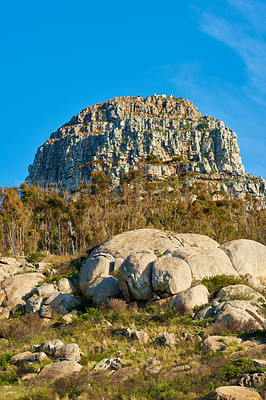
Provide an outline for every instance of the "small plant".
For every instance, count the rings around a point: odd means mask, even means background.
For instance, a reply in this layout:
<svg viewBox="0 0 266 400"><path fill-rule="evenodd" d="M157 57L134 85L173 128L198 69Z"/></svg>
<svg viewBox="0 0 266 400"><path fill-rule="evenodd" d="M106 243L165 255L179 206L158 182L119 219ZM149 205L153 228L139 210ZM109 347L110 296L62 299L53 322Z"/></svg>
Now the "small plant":
<svg viewBox="0 0 266 400"><path fill-rule="evenodd" d="M106 311L109 311L114 314L119 315L123 313L127 308L127 306L126 302L122 299L113 299L115 298L108 300L105 306Z"/></svg>

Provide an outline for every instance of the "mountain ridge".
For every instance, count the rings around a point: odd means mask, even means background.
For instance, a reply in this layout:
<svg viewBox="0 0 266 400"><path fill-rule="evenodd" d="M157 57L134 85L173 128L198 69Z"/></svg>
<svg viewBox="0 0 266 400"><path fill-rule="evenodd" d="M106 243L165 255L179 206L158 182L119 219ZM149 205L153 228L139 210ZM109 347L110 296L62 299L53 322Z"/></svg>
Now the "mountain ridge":
<svg viewBox="0 0 266 400"><path fill-rule="evenodd" d="M216 178L223 182L217 186L217 190L231 190L234 196L242 198L248 194L259 199L261 206L265 208L266 184L264 179L245 174L245 170L240 157L236 134L221 121L207 115L202 115L191 101L171 96L153 94L143 99L141 96L131 97L116 97L106 102L96 104L86 108L76 115L67 123L51 134L50 138L37 150L33 165L29 165L29 175L26 179L26 183L40 186L57 185L60 189L70 191L85 183L91 183L92 173L101 171L110 176L114 187L119 186L121 178L132 169L142 169L145 176L151 179L165 179L176 176L181 173L188 172L212 179Z"/></svg>

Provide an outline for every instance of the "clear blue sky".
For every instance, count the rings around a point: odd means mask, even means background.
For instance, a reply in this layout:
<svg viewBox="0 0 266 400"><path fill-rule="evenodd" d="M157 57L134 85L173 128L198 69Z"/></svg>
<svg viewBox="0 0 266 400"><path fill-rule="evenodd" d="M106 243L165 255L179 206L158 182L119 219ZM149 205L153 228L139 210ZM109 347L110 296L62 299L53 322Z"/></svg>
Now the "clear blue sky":
<svg viewBox="0 0 266 400"><path fill-rule="evenodd" d="M99 2L87 0L21 1L15 0L11 2L1 2L1 55L0 72L1 82L0 111L1 115L0 182L1 187L20 185L27 175L28 165L32 163L38 147L44 143L51 133L88 105L108 100L116 96L133 95L169 94L190 99L203 114L208 114L223 121L237 133L243 162L248 173L266 178L265 154L266 88L266 2L261 0L190 0L186 1L170 0L103 0Z"/></svg>

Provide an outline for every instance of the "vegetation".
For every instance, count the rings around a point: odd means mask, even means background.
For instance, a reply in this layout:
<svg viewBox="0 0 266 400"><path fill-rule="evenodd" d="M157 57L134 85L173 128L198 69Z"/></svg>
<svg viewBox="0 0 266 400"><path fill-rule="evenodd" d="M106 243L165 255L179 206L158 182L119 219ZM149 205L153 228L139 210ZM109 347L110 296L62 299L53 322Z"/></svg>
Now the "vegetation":
<svg viewBox="0 0 266 400"><path fill-rule="evenodd" d="M239 376L244 373L262 372L261 368L256 368L251 358L261 359L263 350L261 347L238 351L232 354L224 352L214 354L202 351L201 342L214 331L209 321L193 321L190 316L178 316L169 311L163 311L154 306L139 309L136 304L129 306L122 300L110 300L109 304L101 310L89 307L86 313L76 318L71 325L65 325L64 321L59 319L53 320L48 324L36 315L28 315L2 322L0 328L0 344L2 354L0 358L0 399L38 400L73 399L80 395L82 399L138 400L153 399L166 399L199 400L215 388L222 385L235 384ZM76 342L84 354L80 362L84 366L79 374L59 379L53 383L47 383L34 378L27 381L21 381L26 366L16 366L10 360L12 355L30 350L32 344L41 344L53 338L61 339L64 343ZM120 356L125 366L109 375L107 371L94 372L93 368L101 359ZM125 327L143 330L149 334L149 342L143 344L122 334ZM161 346L156 343L155 338L163 332L172 332L178 340L178 345L173 347ZM38 373L51 359L28 366L28 372ZM149 358L157 359L158 370L149 367ZM175 366L186 366L187 370L176 373ZM256 338L254 332L248 339ZM224 334L228 334L224 326ZM237 336L244 336L235 332Z"/></svg>
<svg viewBox="0 0 266 400"><path fill-rule="evenodd" d="M80 192L72 195L52 189L40 189L33 186L29 187L24 183L19 187L0 189L0 255L28 255L32 262L41 261L41 254L81 254L99 244L108 238L125 231L140 228L153 228L177 232L189 232L207 235L221 243L238 238L248 238L266 244L265 223L266 210L258 211L256 201L251 198L244 200L233 200L224 196L223 200L213 201L211 195L213 191L207 184L196 180L195 173L190 176L189 171L177 177L162 181L150 181L144 178L140 169L127 172L118 191L112 190L110 178L102 172L96 172L92 174L92 185L81 187ZM192 183L184 185L189 179Z"/></svg>

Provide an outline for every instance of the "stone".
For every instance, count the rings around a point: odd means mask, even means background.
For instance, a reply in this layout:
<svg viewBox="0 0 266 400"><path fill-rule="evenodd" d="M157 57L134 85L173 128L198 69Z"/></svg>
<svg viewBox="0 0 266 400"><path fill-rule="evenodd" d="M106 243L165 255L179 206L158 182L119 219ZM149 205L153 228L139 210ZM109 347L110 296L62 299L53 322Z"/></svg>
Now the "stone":
<svg viewBox="0 0 266 400"><path fill-rule="evenodd" d="M109 239L97 248L93 250L92 255L96 255L99 253L103 252L112 254L116 259L121 258L125 260L129 255L135 252L138 252L144 249L149 250L156 254L161 255L167 250L173 250L177 248L181 247L180 242L171 235L159 230L155 229L139 229L131 231L125 232L115 236L113 238Z"/></svg>
<svg viewBox="0 0 266 400"><path fill-rule="evenodd" d="M9 319L10 315L10 307L0 307L0 320Z"/></svg>
<svg viewBox="0 0 266 400"><path fill-rule="evenodd" d="M46 353L49 357L53 357L56 351L57 350L61 347L64 346L64 343L58 339L53 339L46 342L41 346L41 350Z"/></svg>
<svg viewBox="0 0 266 400"><path fill-rule="evenodd" d="M149 341L149 337L148 333L147 333L143 331L139 331L137 330L133 333L132 338L143 344L145 344Z"/></svg>
<svg viewBox="0 0 266 400"><path fill-rule="evenodd" d="M260 373L246 374L239 379L237 383L238 385L247 387L259 389L263 388L265 391L266 387L266 372L262 372Z"/></svg>
<svg viewBox="0 0 266 400"><path fill-rule="evenodd" d="M197 285L180 293L176 295L172 296L167 305L167 309L171 309L175 312L183 314L191 314L196 306L201 306L206 304L209 300L209 292L207 288L203 285Z"/></svg>
<svg viewBox="0 0 266 400"><path fill-rule="evenodd" d="M266 279L266 246L258 242L246 239L239 239L226 243L221 246L221 248L229 257L232 263L238 272L240 274L244 275L248 273L257 278L261 278Z"/></svg>
<svg viewBox="0 0 266 400"><path fill-rule="evenodd" d="M124 366L124 365L121 359L119 357L117 358L111 358L109 359L105 358L95 365L94 368L95 371L102 370L117 370L120 368Z"/></svg>
<svg viewBox="0 0 266 400"><path fill-rule="evenodd" d="M219 306L214 307L214 315L215 323L224 323L225 325L229 325L239 327L244 324L250 325L250 330L261 330L265 329L266 324L266 320L258 312L261 308L252 302L245 300L231 300L233 301L223 302L218 305Z"/></svg>
<svg viewBox="0 0 266 400"><path fill-rule="evenodd" d="M79 300L70 295L71 294L65 293L55 292L46 299L40 309L39 313L41 317L51 318L56 315L59 314L64 314L62 315L68 314L70 310L71 310L79 304Z"/></svg>
<svg viewBox="0 0 266 400"><path fill-rule="evenodd" d="M42 304L43 300L43 298L39 296L35 295L32 296L26 300L26 312L29 313L38 314Z"/></svg>
<svg viewBox="0 0 266 400"><path fill-rule="evenodd" d="M108 276L110 277L103 278L103 279L95 288L93 294L93 301L94 305L98 306L106 304L109 299L114 298L121 299L124 297L120 288L118 279L112 276Z"/></svg>
<svg viewBox="0 0 266 400"><path fill-rule="evenodd" d="M11 357L10 361L15 363L17 365L26 365L26 366L32 363L40 362L48 358L46 354L44 352L40 352L32 353L28 351L22 353L20 353Z"/></svg>
<svg viewBox="0 0 266 400"><path fill-rule="evenodd" d="M225 300L247 300L251 301L255 303L262 302L260 303L265 303L265 299L262 295L251 288L243 284L240 284L236 285L230 285L223 288L219 290L216 296L216 298L221 298Z"/></svg>
<svg viewBox="0 0 266 400"><path fill-rule="evenodd" d="M161 297L172 295L176 294L190 288L192 280L190 267L186 262L181 259L177 257L166 256L162 256L155 261L152 266L152 287L155 292Z"/></svg>
<svg viewBox="0 0 266 400"><path fill-rule="evenodd" d="M228 256L221 249L217 248L210 249L208 250L200 248L194 247L185 247L187 248L175 250L172 255L180 258L187 262L191 269L192 277L193 280L201 280L204 278L222 274L238 276L237 271L233 267Z"/></svg>
<svg viewBox="0 0 266 400"><path fill-rule="evenodd" d="M66 360L79 362L81 358L79 346L75 343L71 343L66 345L60 346L56 348L54 354L54 358L55 360L62 359L66 359Z"/></svg>
<svg viewBox="0 0 266 400"><path fill-rule="evenodd" d="M4 306L10 306L14 307L20 304L25 304L25 300L27 296L31 293L32 289L37 286L39 282L45 278L41 273L37 273L33 272L34 273L23 274L11 276L7 278L1 282L1 288L5 293L6 296L3 302Z"/></svg>
<svg viewBox="0 0 266 400"><path fill-rule="evenodd" d="M82 295L86 297L92 297L95 287L101 282L103 278L108 277L113 270L114 258L109 255L105 255L101 254L94 257L92 256L85 262L82 264L79 275L79 284Z"/></svg>
<svg viewBox="0 0 266 400"><path fill-rule="evenodd" d="M78 364L77 362L73 361L63 360L65 361L54 362L50 364L45 366L40 372L37 377L38 380L43 380L49 382L49 384L60 378L62 378L70 375L74 373L78 372L82 369L82 365Z"/></svg>
<svg viewBox="0 0 266 400"><path fill-rule="evenodd" d="M43 284L33 289L32 293L43 298L47 298L48 297L55 292L59 292L58 291L54 284L50 283L43 283Z"/></svg>
<svg viewBox="0 0 266 400"><path fill-rule="evenodd" d="M203 400L262 400L262 398L255 390L248 388L237 386L224 386L216 389L212 392L209 395L205 396Z"/></svg>
<svg viewBox="0 0 266 400"><path fill-rule="evenodd" d="M216 352L225 351L230 347L234 347L234 346L243 342L243 340L239 338L232 336L220 336L216 335L218 336L210 336L205 339L202 343L202 350L206 352L207 351Z"/></svg>
<svg viewBox="0 0 266 400"><path fill-rule="evenodd" d="M61 278L58 282L58 290L62 293L67 293L72 294L70 293L75 293L76 291L75 287L71 280L67 278Z"/></svg>
<svg viewBox="0 0 266 400"><path fill-rule="evenodd" d="M153 297L152 282L152 263L156 260L156 256L152 251L148 250L143 250L130 254L126 259L120 268L119 279L119 283L125 299L126 301L135 300L149 300Z"/></svg>
<svg viewBox="0 0 266 400"><path fill-rule="evenodd" d="M174 334L166 332L163 333L155 338L155 343L159 345L171 347L174 346L176 346L178 342L177 341Z"/></svg>

